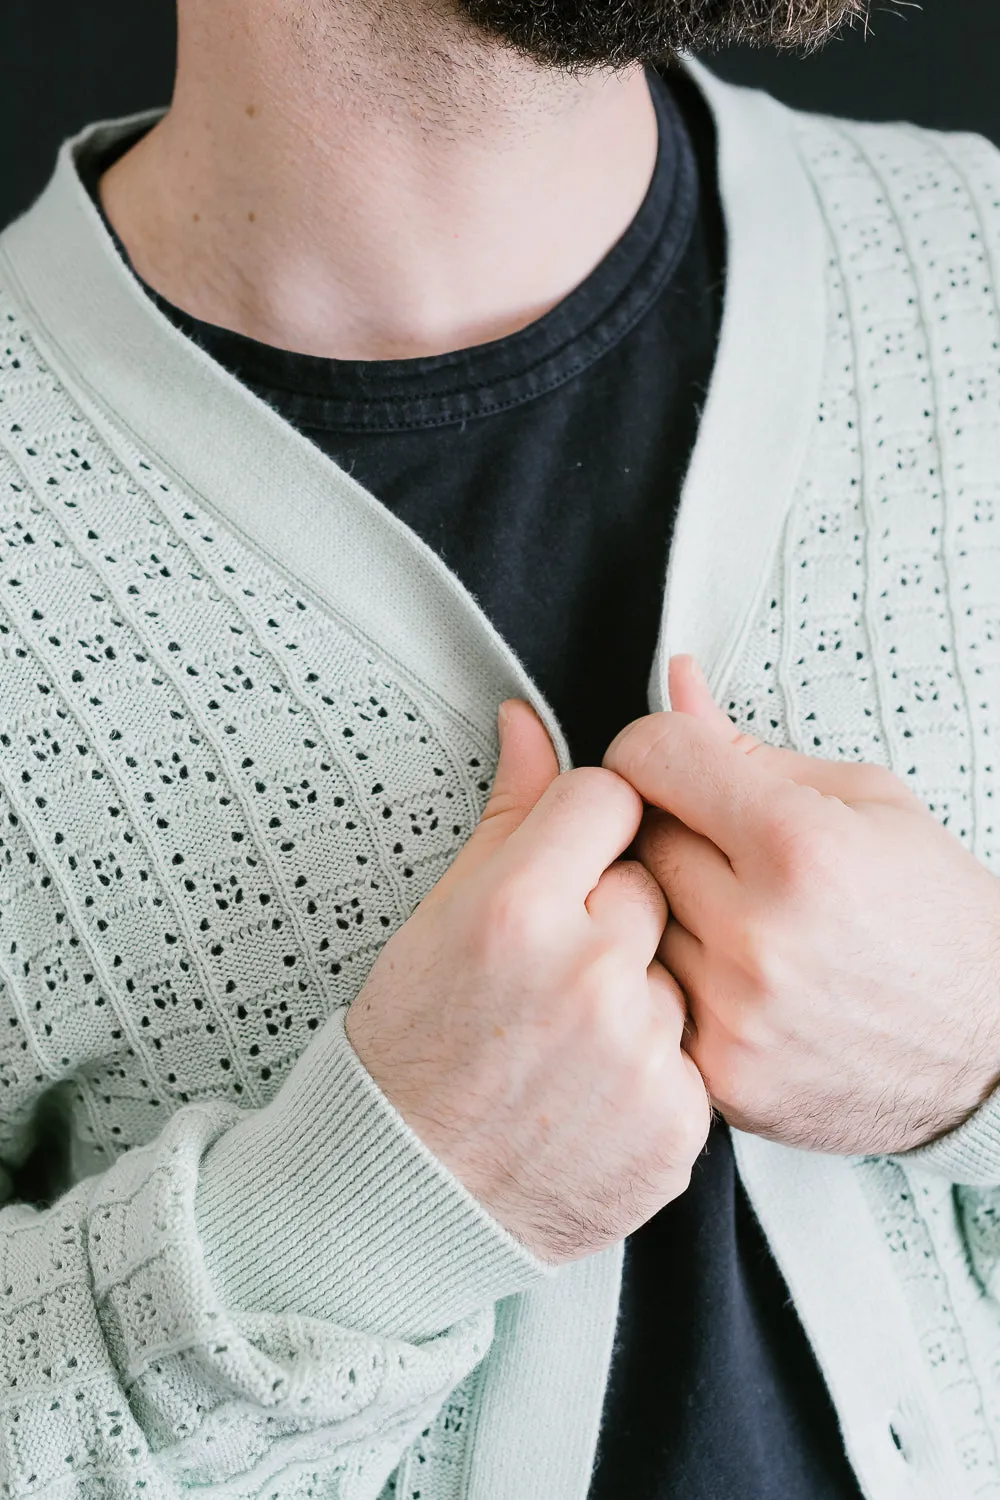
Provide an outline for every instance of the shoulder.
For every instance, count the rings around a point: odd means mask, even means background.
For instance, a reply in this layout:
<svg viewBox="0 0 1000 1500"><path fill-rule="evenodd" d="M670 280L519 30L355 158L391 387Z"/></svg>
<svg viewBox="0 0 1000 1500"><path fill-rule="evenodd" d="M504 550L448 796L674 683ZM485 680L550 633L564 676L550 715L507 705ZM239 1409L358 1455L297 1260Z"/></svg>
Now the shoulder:
<svg viewBox="0 0 1000 1500"><path fill-rule="evenodd" d="M729 84L690 58L687 66L711 107L719 130L719 168L733 176L732 159L739 165L739 188L748 172L754 185L751 202L761 182L766 189L776 174L805 172L806 192L818 206L836 257L853 265L875 266L880 248L909 262L914 275L943 256L980 262L986 277L979 275L984 294L992 294L994 283L1000 284L1000 149L980 134L934 130L908 122L875 123L794 109L763 91Z"/></svg>
<svg viewBox="0 0 1000 1500"><path fill-rule="evenodd" d="M1000 150L984 137L970 133L936 131L907 123L871 123L788 110L787 119L825 223L831 255L847 288L855 322L873 317L887 325L914 321L923 327L932 364L994 366L1000 323Z"/></svg>
<svg viewBox="0 0 1000 1500"><path fill-rule="evenodd" d="M786 113L802 159L828 212L857 212L867 206L880 208L900 222L921 223L927 234L971 231L975 237L1000 244L1000 149L984 137L973 133L937 131L906 122L874 123L790 110Z"/></svg>

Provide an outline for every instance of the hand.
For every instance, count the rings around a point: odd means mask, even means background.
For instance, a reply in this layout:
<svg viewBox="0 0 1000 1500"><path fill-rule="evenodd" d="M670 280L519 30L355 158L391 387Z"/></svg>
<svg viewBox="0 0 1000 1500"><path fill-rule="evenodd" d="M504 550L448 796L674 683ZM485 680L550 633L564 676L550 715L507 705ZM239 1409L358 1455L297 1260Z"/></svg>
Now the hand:
<svg viewBox="0 0 1000 1500"><path fill-rule="evenodd" d="M920 1145L961 1123L989 1095L1000 1076L1000 884L892 773L874 765L828 762L763 745L738 731L716 705L691 657L671 662L670 691L674 711L651 715L628 725L610 746L603 764L627 779L649 804L635 848L666 894L672 913L658 955L683 988L692 1018L685 1042L718 1108L733 1126L807 1149L850 1154L898 1152Z"/></svg>
<svg viewBox="0 0 1000 1500"><path fill-rule="evenodd" d="M666 905L657 884L638 861L617 859L636 835L643 809L638 793L610 771L586 766L561 774L545 728L525 702L509 699L494 787L482 821L445 875L384 947L347 1017L347 1037L370 1073L410 1126L492 1215L541 1259L555 1263L588 1255L632 1232L686 1188L712 1116L703 1082L680 1044L686 1014L680 990L654 956L666 922Z"/></svg>

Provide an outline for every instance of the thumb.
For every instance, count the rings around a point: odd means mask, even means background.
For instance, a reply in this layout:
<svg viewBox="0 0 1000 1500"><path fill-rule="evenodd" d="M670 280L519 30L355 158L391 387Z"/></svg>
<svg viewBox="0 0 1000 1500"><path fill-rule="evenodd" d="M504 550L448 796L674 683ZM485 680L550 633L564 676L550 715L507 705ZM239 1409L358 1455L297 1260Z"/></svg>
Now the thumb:
<svg viewBox="0 0 1000 1500"><path fill-rule="evenodd" d="M490 858L508 839L560 773L557 755L545 726L528 703L520 699L509 699L500 705L498 716L500 752L491 794L478 825L434 890L444 893L456 880L465 879Z"/></svg>

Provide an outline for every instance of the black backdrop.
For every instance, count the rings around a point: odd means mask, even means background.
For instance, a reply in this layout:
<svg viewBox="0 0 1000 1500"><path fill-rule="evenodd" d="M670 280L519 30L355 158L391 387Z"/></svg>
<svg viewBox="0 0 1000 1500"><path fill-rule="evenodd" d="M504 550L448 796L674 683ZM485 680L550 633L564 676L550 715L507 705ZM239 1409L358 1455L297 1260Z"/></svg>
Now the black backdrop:
<svg viewBox="0 0 1000 1500"><path fill-rule="evenodd" d="M168 102L173 70L174 0L0 0L0 226L23 209L45 185L59 142L87 122ZM906 118L942 128L979 130L1000 143L1000 91L996 83L1000 30L999 0L925 0L922 9L903 0L874 0L870 35L855 30L811 59L735 50L707 60L731 80L762 86L796 106L874 119Z"/></svg>

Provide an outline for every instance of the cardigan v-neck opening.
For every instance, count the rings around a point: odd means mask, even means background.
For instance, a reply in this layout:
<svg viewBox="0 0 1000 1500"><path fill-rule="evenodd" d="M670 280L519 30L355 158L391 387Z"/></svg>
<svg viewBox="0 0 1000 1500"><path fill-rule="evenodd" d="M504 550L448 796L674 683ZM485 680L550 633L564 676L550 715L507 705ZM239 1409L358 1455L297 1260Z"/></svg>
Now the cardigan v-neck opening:
<svg viewBox="0 0 1000 1500"><path fill-rule="evenodd" d="M75 169L76 153L92 142L102 148L161 117L158 110L89 126L63 146L53 179L32 212L7 229L1 250L7 275L42 333L46 351L98 422L126 429L136 446L354 629L371 639L482 734L492 738L495 701L515 693L530 700L551 732L563 769L571 763L564 737L548 703L462 585L430 549L375 498L168 322L119 257ZM650 707L664 707L667 652L695 649L717 689L768 570L814 416L820 374L824 274L821 221L791 135L791 113L766 96L722 83L689 59L683 64L716 118L720 188L728 243L728 274L719 351L682 500L668 574L664 619L650 683ZM706 608L705 580L711 580L712 605ZM769 227L778 221L790 227L778 236Z"/></svg>
<svg viewBox="0 0 1000 1500"><path fill-rule="evenodd" d="M146 282L141 282L152 301L183 334L287 416L290 403L297 428L366 433L390 433L456 425L512 409L557 390L579 376L627 337L674 276L689 244L696 219L698 171L688 129L670 83L649 69L649 84L658 123L658 150L652 178L634 218L596 266L550 310L512 334L441 354L378 360L348 359L296 353L208 322L171 303ZM145 125L131 137L125 136L107 153L81 151L78 164L81 179L99 209L98 180L149 129ZM102 211L102 220L123 260L134 270L127 250Z"/></svg>
<svg viewBox="0 0 1000 1500"><path fill-rule="evenodd" d="M421 687L443 733L457 719L495 756L493 713L498 698L516 692L535 704L568 766L566 741L536 686L455 577L366 491L171 326L121 263L74 169L74 151L94 139L111 140L161 111L89 127L63 148L53 180L39 202L0 239L4 288L68 397L106 440L128 483L152 493L158 470L208 513ZM650 685L650 707L664 706L666 658L671 650L696 650L717 692L725 683L766 582L817 416L826 330L827 244L815 183L800 158L796 139L804 121L768 98L720 83L695 62L685 64L715 115L719 138L719 172L729 248L729 272L720 348L683 497L668 574L663 624ZM848 1164L744 1138L736 1143L743 1177L824 1370L848 1371L834 1391L849 1453L868 1488L885 1495L959 1493L919 1343L882 1242ZM567 1429L595 1436L620 1283L620 1246L502 1303L470 1441L466 1500L531 1493L540 1471L530 1463ZM924 1479L891 1468L906 1461L887 1446L888 1416L899 1408L910 1423ZM533 1453L521 1441L525 1393L550 1395ZM579 1500L579 1475L544 1474L547 1500ZM852 1350L891 1350L868 1380L852 1379ZM553 1396L554 1378L568 1368L575 1382L571 1412ZM803 1207L823 1228L795 1221Z"/></svg>

